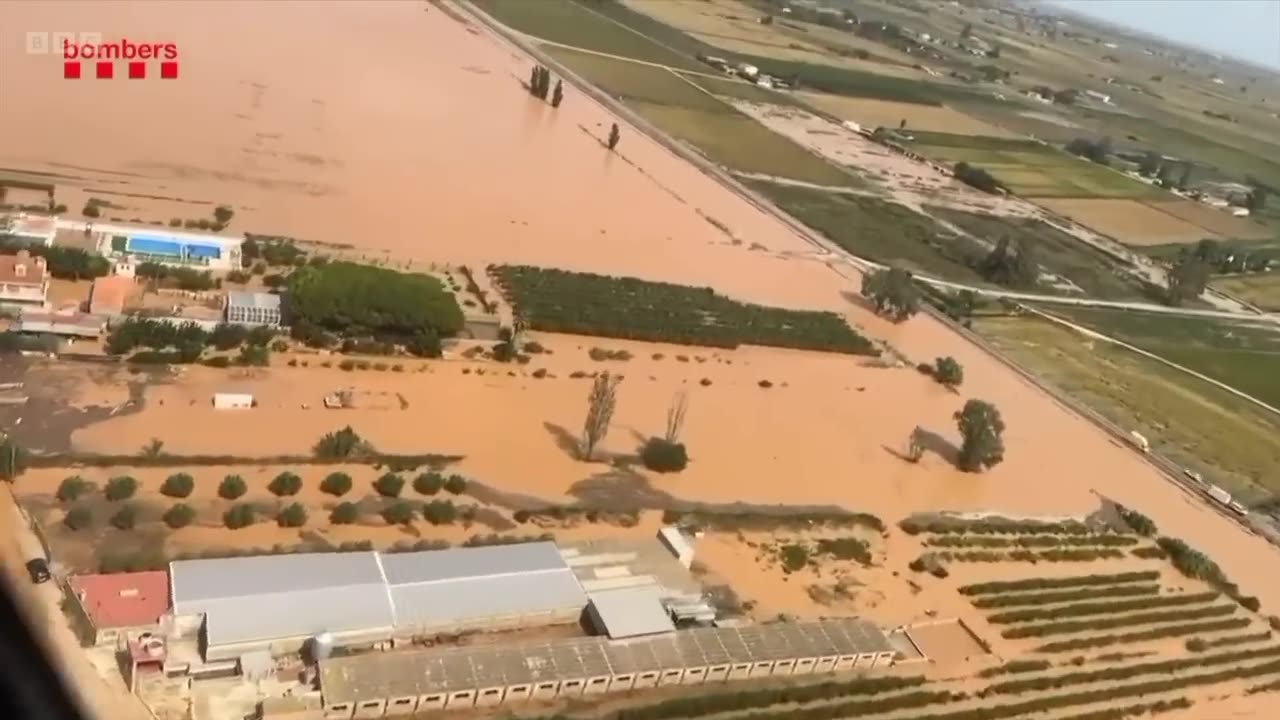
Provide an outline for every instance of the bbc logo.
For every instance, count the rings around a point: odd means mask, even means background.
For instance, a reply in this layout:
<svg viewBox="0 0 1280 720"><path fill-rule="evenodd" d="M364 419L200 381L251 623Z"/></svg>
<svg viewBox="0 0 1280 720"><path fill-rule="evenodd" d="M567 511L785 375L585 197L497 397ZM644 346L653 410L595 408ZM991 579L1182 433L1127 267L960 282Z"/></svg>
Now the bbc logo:
<svg viewBox="0 0 1280 720"><path fill-rule="evenodd" d="M102 32L71 32L27 31L26 36L26 54L37 55L60 54L66 45L91 45L96 46L102 43Z"/></svg>

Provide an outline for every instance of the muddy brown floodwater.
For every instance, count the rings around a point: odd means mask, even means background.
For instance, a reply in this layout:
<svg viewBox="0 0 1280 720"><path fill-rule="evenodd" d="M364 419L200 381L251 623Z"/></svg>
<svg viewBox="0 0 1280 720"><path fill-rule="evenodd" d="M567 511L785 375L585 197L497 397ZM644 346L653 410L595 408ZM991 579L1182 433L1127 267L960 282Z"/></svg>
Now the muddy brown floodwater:
<svg viewBox="0 0 1280 720"><path fill-rule="evenodd" d="M911 509L940 507L1057 515L1088 511L1102 493L1150 514L1168 534L1182 537L1208 553L1267 608L1280 608L1280 552L1185 494L1131 452L938 322L925 316L894 326L844 298L861 283L856 270L829 264L814 245L624 123L620 158L603 151L596 139L618 118L573 90L558 111L529 97L519 86L532 61L483 29L467 28L423 3L0 3L0 27L23 29L75 27L145 42L177 42L183 74L178 81L61 80L57 58L22 54L20 32L0 37L0 84L11 107L0 138L0 165L77 176L81 194L102 190L237 205L234 230L279 233L439 261L532 263L710 286L738 298L788 306L833 309L918 362L951 354L966 368L962 394L953 396L911 370L873 369L851 358L778 351L739 350L740 364L674 370L670 360L629 364L613 441L621 452L635 447L627 431L654 432L672 392L705 376L714 381L690 415L687 438L696 461L685 474L653 480L656 487L689 500L840 504L895 520ZM360 430L388 449L427 449L467 454L466 471L501 489L556 497L594 471L559 452L545 424L579 429L586 385L564 379L574 369L591 369L581 346L616 345L607 341L551 338L558 354L545 362L561 379L465 378L448 362L437 372L363 380L402 390L414 404L403 419L366 414ZM131 449L162 433L172 450L302 451L338 422L315 411L290 410L352 380L335 372L274 368L271 383L247 383L269 403L243 420L211 416L204 403L219 381L208 370L194 370L189 385L152 388L147 399L171 402L93 425L72 437L86 449ZM917 423L956 443L951 414L968 396L994 401L1006 419L1007 462L985 475L958 474L936 457L912 467L891 456ZM147 219L205 215L211 206L110 196ZM789 383L764 392L754 384L764 377ZM703 217L731 228L737 244ZM633 348L641 359L657 349Z"/></svg>

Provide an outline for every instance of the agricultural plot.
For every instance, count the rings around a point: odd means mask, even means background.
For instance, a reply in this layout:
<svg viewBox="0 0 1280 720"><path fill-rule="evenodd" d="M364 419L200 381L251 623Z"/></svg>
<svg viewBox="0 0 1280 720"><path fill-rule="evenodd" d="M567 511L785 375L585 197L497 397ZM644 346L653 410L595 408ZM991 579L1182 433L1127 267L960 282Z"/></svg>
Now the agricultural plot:
<svg viewBox="0 0 1280 720"><path fill-rule="evenodd" d="M905 131L912 132L917 130L992 137L1015 137L1011 133L947 107L806 92L797 94L805 104L845 120L854 121L867 128L885 127L898 128L905 120Z"/></svg>
<svg viewBox="0 0 1280 720"><path fill-rule="evenodd" d="M877 262L896 265L919 273L955 281L983 284L984 280L972 267L989 252L984 246L948 231L929 218L901 205L870 197L835 193L762 181L747 181L748 185L768 198L782 209L829 239L848 252Z"/></svg>
<svg viewBox="0 0 1280 720"><path fill-rule="evenodd" d="M1212 286L1222 291L1238 297L1255 306L1269 312L1280 312L1280 272L1273 272L1217 278L1211 282Z"/></svg>
<svg viewBox="0 0 1280 720"><path fill-rule="evenodd" d="M1280 407L1280 327L1267 321L1239 322L1225 319L1192 317L1088 307L1053 307L1042 308L1048 312L1135 346L1224 383L1276 407Z"/></svg>
<svg viewBox="0 0 1280 720"><path fill-rule="evenodd" d="M591 82L624 102L663 131L693 146L714 162L733 170L787 178L828 186L852 186L861 184L854 176L830 164L793 142L776 134L678 75L664 69L560 48L550 47L547 51Z"/></svg>
<svg viewBox="0 0 1280 720"><path fill-rule="evenodd" d="M978 214L941 207L926 206L926 210L934 216L952 223L969 233L992 243L1003 237L1015 240L1019 245L1032 247L1043 271L1063 278L1089 297L1112 300L1148 300L1161 289L1149 286L1128 272L1124 264L1103 252L1038 220Z"/></svg>
<svg viewBox="0 0 1280 720"><path fill-rule="evenodd" d="M1138 246L1162 245L1171 243L1188 244L1207 238L1217 239L1216 235L1198 226L1156 209L1138 200L1121 198L1057 197L1035 198L1036 203L1049 210L1129 245Z"/></svg>
<svg viewBox="0 0 1280 720"><path fill-rule="evenodd" d="M852 329L840 316L829 312L797 311L739 303L717 294L709 288L695 288L641 280L521 266L496 266L489 268L496 282L505 290L515 308L535 330L610 337L645 341L732 348L745 344L867 355L879 355L872 343Z"/></svg>
<svg viewBox="0 0 1280 720"><path fill-rule="evenodd" d="M1280 488L1274 468L1280 467L1280 418L1235 395L1150 359L1103 342L1092 340L1048 320L1026 317L981 317L973 319L973 328L990 341L998 350L1047 382L1120 427L1145 434L1155 450L1184 466L1199 470L1207 480L1220 484L1246 500L1259 499Z"/></svg>
<svg viewBox="0 0 1280 720"><path fill-rule="evenodd" d="M525 0L477 0L475 5L509 27L548 41L682 69L701 71L707 68L692 57L676 52L613 20L592 10L589 6L572 1L550 2L529 2Z"/></svg>
<svg viewBox="0 0 1280 720"><path fill-rule="evenodd" d="M786 106L801 106L796 94L766 89L744 80L729 78L716 78L689 74L686 78L708 92L720 97L759 103Z"/></svg>
<svg viewBox="0 0 1280 720"><path fill-rule="evenodd" d="M907 131L915 139L908 144L924 156L950 164L964 162L986 169L1016 195L1034 198L1133 198L1168 197L1162 191L1133 180L1115 171L1070 155L1058 149L1030 140L972 136L935 132Z"/></svg>
<svg viewBox="0 0 1280 720"><path fill-rule="evenodd" d="M1229 212L1194 201L1178 198L1160 201L1151 201L1147 203L1150 207L1202 228L1211 236L1216 235L1230 239L1259 240L1275 237L1275 231L1260 223L1233 216Z"/></svg>

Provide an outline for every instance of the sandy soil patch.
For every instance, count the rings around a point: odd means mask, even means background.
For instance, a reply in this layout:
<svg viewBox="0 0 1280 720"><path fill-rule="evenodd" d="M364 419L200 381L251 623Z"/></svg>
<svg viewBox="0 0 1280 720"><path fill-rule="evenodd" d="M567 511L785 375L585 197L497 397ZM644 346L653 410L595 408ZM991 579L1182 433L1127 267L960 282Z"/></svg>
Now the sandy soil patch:
<svg viewBox="0 0 1280 720"><path fill-rule="evenodd" d="M1195 242L1215 234L1196 225L1137 201L1127 199L1044 198L1036 200L1038 204L1102 233L1109 235L1124 243L1132 245L1152 245Z"/></svg>
<svg viewBox="0 0 1280 720"><path fill-rule="evenodd" d="M967 629L957 620L945 620L934 623L920 624L909 628L910 637L928 658L939 665L945 666L963 663L987 654Z"/></svg>
<svg viewBox="0 0 1280 720"><path fill-rule="evenodd" d="M1174 199L1168 201L1146 203L1151 207L1197 226L1211 233L1234 239L1265 239L1273 236L1273 232L1259 223L1231 215L1229 211L1207 206L1201 203L1183 199Z"/></svg>
<svg viewBox="0 0 1280 720"><path fill-rule="evenodd" d="M1067 119L1055 114L1040 112L1024 111L1018 113L1020 116L1053 124L1066 128L1078 128L1079 125Z"/></svg>
<svg viewBox="0 0 1280 720"><path fill-rule="evenodd" d="M907 130L917 130L1000 137L1018 137L1012 133L976 119L950 108L864 98L856 98L818 93L799 93L806 103L845 120L852 120L867 128L873 128L881 126L895 128L905 119Z"/></svg>

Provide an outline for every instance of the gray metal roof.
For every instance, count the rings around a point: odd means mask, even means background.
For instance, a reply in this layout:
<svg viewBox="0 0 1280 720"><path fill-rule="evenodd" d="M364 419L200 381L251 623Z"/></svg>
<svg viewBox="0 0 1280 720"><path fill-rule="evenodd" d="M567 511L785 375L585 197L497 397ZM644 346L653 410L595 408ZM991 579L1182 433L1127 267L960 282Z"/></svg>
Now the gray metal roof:
<svg viewBox="0 0 1280 720"><path fill-rule="evenodd" d="M566 570L469 578L461 580L390 586L390 591L399 629L407 631L465 625L469 622L494 618L523 616L555 611L580 610L586 605L587 598L575 576Z"/></svg>
<svg viewBox="0 0 1280 720"><path fill-rule="evenodd" d="M601 638L575 638L505 645L485 645L414 651L373 653L326 659L320 662L321 691L326 704L362 701L530 683L596 677L668 669L692 668L796 658L887 653L894 651L879 627L858 619L836 619L732 628L698 628L661 636L616 642Z"/></svg>
<svg viewBox="0 0 1280 720"><path fill-rule="evenodd" d="M382 556L382 564L388 583L393 586L414 583L424 583L530 572L565 570L569 569L556 545L550 541L516 544L391 554Z"/></svg>
<svg viewBox="0 0 1280 720"><path fill-rule="evenodd" d="M269 309L279 309L281 302L280 296L272 293L265 293L245 291L228 291L227 296L228 307L247 307Z"/></svg>
<svg viewBox="0 0 1280 720"><path fill-rule="evenodd" d="M170 570L175 615L205 614L208 645L215 646L235 643L310 636L323 631L337 632L391 628L395 618L375 552L294 554L180 561L171 562Z"/></svg>
<svg viewBox="0 0 1280 720"><path fill-rule="evenodd" d="M593 614L610 638L616 639L659 634L675 631L674 625L663 605L657 588L651 585L616 589L591 593L589 597Z"/></svg>
<svg viewBox="0 0 1280 720"><path fill-rule="evenodd" d="M352 552L348 553L306 553L176 561L169 564L175 614L188 614L184 607L190 603L221 598L248 597L274 593L357 585L380 584L384 581L376 552Z"/></svg>

